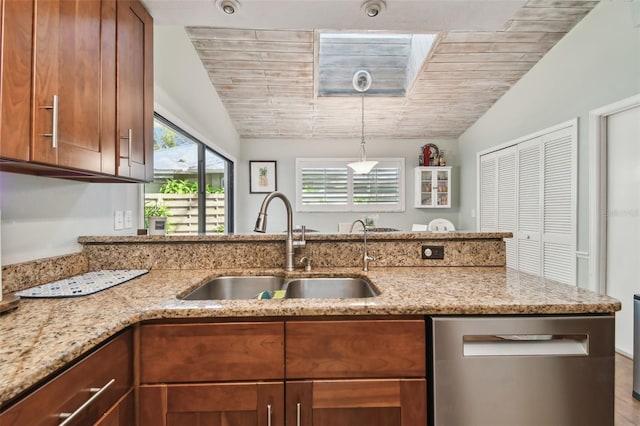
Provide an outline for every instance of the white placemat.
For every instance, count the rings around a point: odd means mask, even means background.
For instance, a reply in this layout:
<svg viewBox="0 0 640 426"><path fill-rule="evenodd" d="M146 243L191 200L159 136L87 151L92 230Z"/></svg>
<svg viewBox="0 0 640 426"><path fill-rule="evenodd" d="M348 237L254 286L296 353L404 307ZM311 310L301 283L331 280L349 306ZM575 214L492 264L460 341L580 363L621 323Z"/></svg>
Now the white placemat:
<svg viewBox="0 0 640 426"><path fill-rule="evenodd" d="M74 297L89 295L109 288L146 274L149 270L143 269L141 270L100 270L79 275L49 283L14 293L18 296L25 298L51 298Z"/></svg>

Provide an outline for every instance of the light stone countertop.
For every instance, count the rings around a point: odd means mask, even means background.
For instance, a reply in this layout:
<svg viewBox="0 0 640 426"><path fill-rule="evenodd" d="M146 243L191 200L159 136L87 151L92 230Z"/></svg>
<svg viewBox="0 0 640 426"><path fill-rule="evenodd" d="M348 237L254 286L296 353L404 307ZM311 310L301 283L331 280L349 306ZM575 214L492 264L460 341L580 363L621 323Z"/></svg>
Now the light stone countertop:
<svg viewBox="0 0 640 426"><path fill-rule="evenodd" d="M77 298L51 299L22 299L18 309L0 316L0 407L18 395L121 330L140 321L156 319L211 317L290 317L312 315L386 315L585 314L612 313L620 309L620 303L615 299L571 286L560 284L503 267L402 267L374 268L365 275L380 292L379 297L363 299L307 299L200 301L181 301L176 296L189 291L213 276L238 274L284 274L283 270L152 270L147 275L96 294ZM362 276L363 272L356 268L332 268L326 271L316 270L310 275ZM296 272L288 275L305 276L310 274Z"/></svg>

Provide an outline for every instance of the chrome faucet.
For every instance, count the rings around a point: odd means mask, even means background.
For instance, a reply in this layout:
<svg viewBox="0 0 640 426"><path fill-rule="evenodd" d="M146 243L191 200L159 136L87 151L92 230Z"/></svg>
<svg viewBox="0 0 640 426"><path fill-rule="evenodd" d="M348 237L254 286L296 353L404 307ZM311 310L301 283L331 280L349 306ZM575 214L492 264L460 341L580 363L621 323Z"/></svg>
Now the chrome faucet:
<svg viewBox="0 0 640 426"><path fill-rule="evenodd" d="M363 271L368 273L368 265L370 261L374 261L375 257L369 255L367 249L367 226L364 221L360 219L356 219L356 220L352 222L351 226L350 233L352 233L356 223L361 223L363 227L363 243L364 247L363 252Z"/></svg>
<svg viewBox="0 0 640 426"><path fill-rule="evenodd" d="M286 253L286 260L285 269L288 271L294 271L294 248L303 248L306 246L305 235L305 227L302 226L301 239L293 241L293 217L291 204L285 195L275 191L268 194L263 201L255 226L254 231L262 233L266 232L266 227L267 209L271 201L275 198L280 198L286 206L287 220Z"/></svg>

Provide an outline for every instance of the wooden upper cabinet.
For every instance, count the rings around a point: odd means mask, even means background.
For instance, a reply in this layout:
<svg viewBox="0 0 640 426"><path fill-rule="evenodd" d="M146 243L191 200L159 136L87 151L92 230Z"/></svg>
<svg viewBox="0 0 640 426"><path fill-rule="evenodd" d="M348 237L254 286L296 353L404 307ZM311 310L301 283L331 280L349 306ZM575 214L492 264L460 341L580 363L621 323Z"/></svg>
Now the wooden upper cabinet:
<svg viewBox="0 0 640 426"><path fill-rule="evenodd" d="M34 86L32 152L30 161L51 165L100 173L113 171L103 169L103 154L107 164L113 163L114 138L105 131L106 139L101 136L103 111L100 105L116 93L103 93L103 85L113 86L115 56L112 24L115 11L114 0L35 0ZM107 28L103 33L103 21ZM104 113L115 113L108 110Z"/></svg>
<svg viewBox="0 0 640 426"><path fill-rule="evenodd" d="M0 20L2 24L0 84L0 160L0 170L94 181L147 181L153 179L153 23L151 17L137 0L2 0Z"/></svg>
<svg viewBox="0 0 640 426"><path fill-rule="evenodd" d="M117 31L118 35L117 56L118 100L118 135L119 139L118 150L118 176L131 178L133 180L148 181L153 179L153 59L152 55L153 45L153 22L150 16L137 0L118 1L117 16Z"/></svg>
<svg viewBox="0 0 640 426"><path fill-rule="evenodd" d="M0 53L1 57L0 80L0 158L28 161L30 157L31 119L31 85L32 67L33 21L34 5L32 1L14 0L1 0L0 4L1 44Z"/></svg>

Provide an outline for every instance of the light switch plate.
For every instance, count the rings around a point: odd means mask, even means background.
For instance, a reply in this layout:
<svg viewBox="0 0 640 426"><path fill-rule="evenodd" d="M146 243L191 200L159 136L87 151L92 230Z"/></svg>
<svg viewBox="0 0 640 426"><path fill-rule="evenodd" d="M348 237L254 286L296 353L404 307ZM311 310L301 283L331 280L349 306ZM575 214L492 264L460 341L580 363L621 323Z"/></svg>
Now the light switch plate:
<svg viewBox="0 0 640 426"><path fill-rule="evenodd" d="M133 214L132 210L126 210L124 213L124 229L129 229L133 228Z"/></svg>
<svg viewBox="0 0 640 426"><path fill-rule="evenodd" d="M114 212L114 230L120 230L124 229L124 213L122 210L118 210Z"/></svg>

